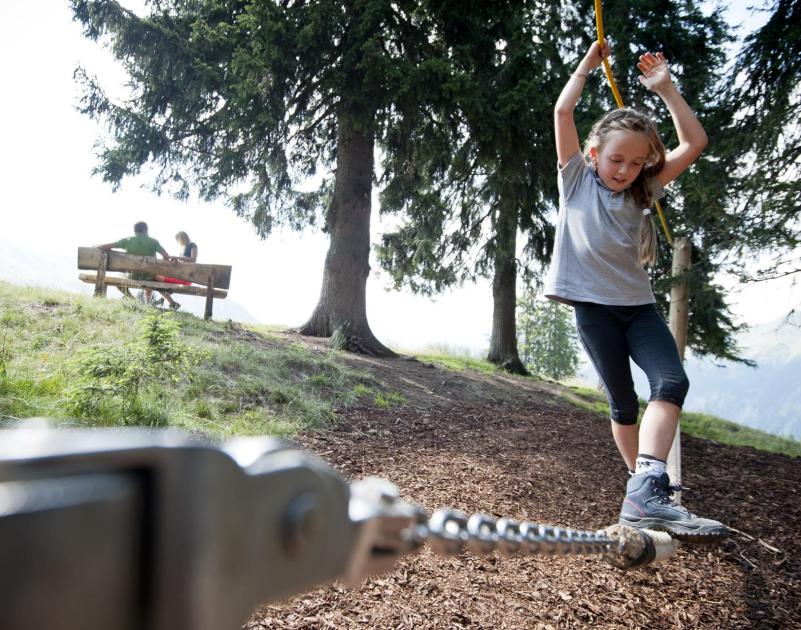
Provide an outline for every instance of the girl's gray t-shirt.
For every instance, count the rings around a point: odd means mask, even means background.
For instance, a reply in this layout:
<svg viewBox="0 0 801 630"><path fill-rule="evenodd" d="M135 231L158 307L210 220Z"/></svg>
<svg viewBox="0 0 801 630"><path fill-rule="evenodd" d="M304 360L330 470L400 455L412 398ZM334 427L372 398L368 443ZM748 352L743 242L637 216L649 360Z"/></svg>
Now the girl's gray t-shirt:
<svg viewBox="0 0 801 630"><path fill-rule="evenodd" d="M544 295L548 298L566 303L585 302L618 306L633 306L655 302L648 273L638 261L639 246L643 214L629 191L613 192L604 185L580 153L576 153L564 167L558 168L558 182L560 202L553 257L545 282ZM648 182L655 199L661 198L665 191L655 178Z"/></svg>

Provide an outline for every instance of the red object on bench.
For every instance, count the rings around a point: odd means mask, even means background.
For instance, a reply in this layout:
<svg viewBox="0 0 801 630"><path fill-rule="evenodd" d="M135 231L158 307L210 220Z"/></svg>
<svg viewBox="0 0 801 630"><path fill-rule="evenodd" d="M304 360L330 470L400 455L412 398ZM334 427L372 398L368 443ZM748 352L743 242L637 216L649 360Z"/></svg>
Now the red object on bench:
<svg viewBox="0 0 801 630"><path fill-rule="evenodd" d="M163 277L162 282L182 285L187 286L191 285L192 283L188 281L182 280L176 278L170 277Z"/></svg>

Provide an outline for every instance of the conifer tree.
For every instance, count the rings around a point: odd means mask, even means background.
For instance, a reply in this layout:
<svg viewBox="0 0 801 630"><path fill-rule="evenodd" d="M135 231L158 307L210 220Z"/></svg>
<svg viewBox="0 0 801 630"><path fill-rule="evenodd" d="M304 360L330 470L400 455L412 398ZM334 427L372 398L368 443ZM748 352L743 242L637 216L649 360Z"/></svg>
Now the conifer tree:
<svg viewBox="0 0 801 630"><path fill-rule="evenodd" d="M560 31L560 3L525 0L512 2L443 3L434 17L449 53L451 79L448 86L457 110L456 121L442 127L439 153L428 153L429 137L406 143L410 152L425 159L410 159L399 153L395 157L418 165L414 172L394 164L381 198L383 212L403 214L404 220L395 231L384 234L378 256L382 266L390 272L397 288L404 285L427 295L482 275L493 279L493 322L488 359L512 372L526 373L518 354L515 328L516 284L519 271L518 233L523 234L525 255L535 264L521 269L527 276L546 262L554 233L547 216L557 198L551 112L564 74L557 35Z"/></svg>
<svg viewBox="0 0 801 630"><path fill-rule="evenodd" d="M430 294L478 276L493 277L494 312L489 359L513 371L521 372L515 329L515 277L519 271L535 284L551 255L556 196L556 161L553 137L553 104L578 59L595 39L594 8L590 0L568 2L473 3L435 15L450 53L453 93L459 116L454 136L439 143L446 148L434 155L426 153L427 139L407 145L414 157L429 156L427 169L420 159L409 160L421 166L389 181L381 199L383 211L402 212L406 218L396 230L383 236L379 259L396 284ZM646 51L662 50L670 61L683 93L708 128L717 125L721 95L717 79L725 62L724 45L730 36L718 11L706 16L697 2L613 1L604 3L607 36L613 48L613 68L626 103L650 112L658 121L667 145L677 142L670 118L658 98L639 87L636 57ZM719 215L723 224L737 220L724 204L730 181L714 145L692 170L672 186L665 204L671 229L678 235L692 234L696 245L693 284L703 295L696 301L688 337L695 352L737 359L732 335L737 331L719 288L710 281L718 268L711 262L723 251L717 241L707 244L703 231L710 215ZM601 71L592 76L575 114L580 136L585 137L593 120L615 105ZM666 313L670 282L670 251L664 242L655 272L657 300ZM526 241L520 248L515 240L519 233Z"/></svg>
<svg viewBox="0 0 801 630"><path fill-rule="evenodd" d="M728 237L731 248L738 252L736 269L745 280L762 280L801 273L798 248L801 243L801 223L798 216L801 202L801 66L797 61L798 46L801 41L801 0L773 0L768 5L769 16L765 24L746 36L731 73L733 89L727 94L726 105L731 115L722 134L730 153L728 166L733 177L732 196L733 211L739 219L738 228L721 235L721 239ZM743 264L758 257L765 261L756 269Z"/></svg>
<svg viewBox="0 0 801 630"><path fill-rule="evenodd" d="M575 376L580 365L578 340L571 309L564 304L540 298L533 291L529 290L523 292L518 302L518 315L521 358L528 369L536 374L558 380Z"/></svg>
<svg viewBox="0 0 801 630"><path fill-rule="evenodd" d="M264 238L279 224L300 230L318 224L330 237L319 301L302 333L330 337L336 330L344 348L380 355L392 354L372 334L366 316L366 283L369 272L371 196L376 145L393 152L387 140L399 125L414 129L425 119L425 103L436 100L442 83L435 36L426 17L426 4L404 0L346 0L342 2L269 2L254 0L149 0L146 15L138 16L114 0L72 0L73 13L88 38L105 42L130 77L131 95L124 103L108 97L96 80L80 70L76 74L86 87L81 110L107 124L111 136L102 149L97 169L113 186L147 166L155 167L154 188L186 197L195 189L203 201L221 197ZM302 187L315 177L319 183L312 191Z"/></svg>

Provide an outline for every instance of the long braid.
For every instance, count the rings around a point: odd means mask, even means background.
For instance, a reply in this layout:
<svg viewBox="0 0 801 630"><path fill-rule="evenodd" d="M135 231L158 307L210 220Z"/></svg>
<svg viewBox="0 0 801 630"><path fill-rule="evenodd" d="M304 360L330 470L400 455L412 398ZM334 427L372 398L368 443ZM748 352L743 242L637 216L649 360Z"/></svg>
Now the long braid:
<svg viewBox="0 0 801 630"><path fill-rule="evenodd" d="M653 218L650 211L646 212L644 210L642 220L638 259L641 265L645 266L654 264L656 260L657 250L657 236Z"/></svg>

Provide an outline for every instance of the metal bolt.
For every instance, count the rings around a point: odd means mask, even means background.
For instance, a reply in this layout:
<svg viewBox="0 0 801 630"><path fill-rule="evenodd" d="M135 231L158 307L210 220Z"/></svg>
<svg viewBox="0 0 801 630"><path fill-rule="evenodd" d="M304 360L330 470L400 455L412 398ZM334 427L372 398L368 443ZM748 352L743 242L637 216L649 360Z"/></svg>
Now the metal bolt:
<svg viewBox="0 0 801 630"><path fill-rule="evenodd" d="M324 516L315 496L310 493L304 493L292 499L285 512L282 529L284 547L289 556L297 556L310 546L319 533L323 526Z"/></svg>

